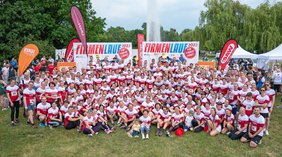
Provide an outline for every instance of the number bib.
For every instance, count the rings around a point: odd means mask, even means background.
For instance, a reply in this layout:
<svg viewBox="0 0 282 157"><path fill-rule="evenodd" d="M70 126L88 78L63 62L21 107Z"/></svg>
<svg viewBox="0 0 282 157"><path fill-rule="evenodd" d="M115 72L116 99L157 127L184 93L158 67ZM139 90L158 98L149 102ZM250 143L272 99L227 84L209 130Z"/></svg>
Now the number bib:
<svg viewBox="0 0 282 157"><path fill-rule="evenodd" d="M11 96L17 96L18 93L16 91L12 91L11 94Z"/></svg>

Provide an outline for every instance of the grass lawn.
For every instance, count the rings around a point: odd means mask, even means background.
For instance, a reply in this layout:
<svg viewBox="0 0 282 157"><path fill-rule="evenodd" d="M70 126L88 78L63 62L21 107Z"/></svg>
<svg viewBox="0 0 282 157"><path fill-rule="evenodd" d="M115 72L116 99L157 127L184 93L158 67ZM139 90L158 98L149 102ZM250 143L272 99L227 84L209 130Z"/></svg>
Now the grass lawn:
<svg viewBox="0 0 282 157"><path fill-rule="evenodd" d="M197 134L188 132L182 137L178 137L174 135L170 138L164 137L158 137L154 136L155 128L154 126L149 140L133 139L128 138L124 130L119 129L114 133L107 135L101 132L101 133L90 138L75 130L67 131L63 128L57 128L53 129L45 128L37 128L33 129L29 126L26 126L22 117L22 109L21 107L20 120L24 123L12 129L9 124L9 111L4 111L0 112L0 156L6 157L9 156L16 156L31 157L35 156L39 157L72 156L93 156L97 157L102 156L106 157L107 156L111 157L130 156L136 157L145 156L155 157L160 156L165 157L178 156L176 157L185 156L235 156L239 157L244 156L250 157L251 156L258 157L273 156L282 157L282 110L275 107L272 117L270 129L270 136L265 136L261 145L255 149L251 149L247 144L243 144L238 141L230 141L226 135L219 135L216 137L210 137L204 132ZM276 102L277 106L280 102L280 98Z"/></svg>

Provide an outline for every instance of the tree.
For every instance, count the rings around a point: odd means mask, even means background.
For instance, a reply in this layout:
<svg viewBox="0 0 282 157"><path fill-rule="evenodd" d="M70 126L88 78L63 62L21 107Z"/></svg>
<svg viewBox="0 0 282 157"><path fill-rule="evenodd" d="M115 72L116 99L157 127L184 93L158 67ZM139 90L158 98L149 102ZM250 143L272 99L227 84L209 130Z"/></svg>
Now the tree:
<svg viewBox="0 0 282 157"><path fill-rule="evenodd" d="M74 5L78 6L84 18L88 41L96 41L105 40L105 36L103 36L105 24L105 19L100 18L95 16L96 12L92 8L90 0L80 0L82 1L73 0L47 1L43 0L27 1L18 1L9 0L5 1L1 1L0 13L1 11L0 20L1 18L0 28L0 37L1 41L0 46L0 53L5 53L5 57L12 57L17 56L21 48L28 43L36 43L40 51L39 56L44 55L54 55L55 48L63 48L67 47L69 41L73 38L78 36L73 25L70 14L70 8Z"/></svg>

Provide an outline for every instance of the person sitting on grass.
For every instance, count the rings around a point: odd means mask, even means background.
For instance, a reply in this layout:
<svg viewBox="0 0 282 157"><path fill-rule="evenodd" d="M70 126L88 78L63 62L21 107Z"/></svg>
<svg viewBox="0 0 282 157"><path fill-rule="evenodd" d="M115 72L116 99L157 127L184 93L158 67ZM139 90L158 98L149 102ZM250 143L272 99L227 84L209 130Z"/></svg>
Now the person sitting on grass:
<svg viewBox="0 0 282 157"><path fill-rule="evenodd" d="M141 131L142 139L149 139L150 128L151 122L151 117L149 115L149 110L145 109L143 110L143 114L139 119L139 120L141 124L141 129L140 127ZM146 132L146 137L145 135Z"/></svg>
<svg viewBox="0 0 282 157"><path fill-rule="evenodd" d="M194 111L193 110L189 110L189 112L186 117L185 119L185 123L184 130L186 132L192 130L193 130L192 121L194 119L193 114L194 116Z"/></svg>
<svg viewBox="0 0 282 157"><path fill-rule="evenodd" d="M235 140L237 140L241 138L247 131L248 124L249 122L249 118L246 114L246 109L243 107L241 107L239 111L238 122L237 128L228 135L230 139Z"/></svg>
<svg viewBox="0 0 282 157"><path fill-rule="evenodd" d="M128 133L128 135L130 138L133 137L138 138L139 136L141 126L138 120L135 120L133 125L131 129Z"/></svg>
<svg viewBox="0 0 282 157"><path fill-rule="evenodd" d="M208 122L207 125L208 123L208 128L210 136L217 136L215 135L220 134L221 130L222 126L221 128L220 120L219 116L216 114L216 110L215 108L211 108L211 113L207 122Z"/></svg>
<svg viewBox="0 0 282 157"><path fill-rule="evenodd" d="M41 104L40 102L37 106L37 115L40 122L39 126L42 127L48 126L47 125L47 114L48 110L51 106L50 103L47 102L47 98L45 96L41 98Z"/></svg>
<svg viewBox="0 0 282 157"><path fill-rule="evenodd" d="M177 128L182 127L182 129L184 125L183 123L184 119L184 115L180 112L180 109L177 105L174 109L175 112L172 114L171 123L172 126L170 127L169 131L166 132L166 134L169 138L170 136L170 132L175 131Z"/></svg>
<svg viewBox="0 0 282 157"><path fill-rule="evenodd" d="M81 129L83 133L89 135L87 136L91 137L95 134L94 127L96 124L96 123L93 116L92 116L93 114L91 109L89 110L88 111L85 117L83 118L82 125Z"/></svg>
<svg viewBox="0 0 282 157"><path fill-rule="evenodd" d="M81 117L75 117L74 108L73 106L69 106L68 111L65 115L64 118L64 127L68 130L77 128L79 132L80 127L79 129Z"/></svg>
<svg viewBox="0 0 282 157"><path fill-rule="evenodd" d="M192 120L193 132L197 133L203 131L205 126L206 121L205 118L204 114L201 111L201 110L200 106L197 106L196 109L196 113L194 113L194 119Z"/></svg>
<svg viewBox="0 0 282 157"><path fill-rule="evenodd" d="M158 120L157 119L160 112L162 112L161 104L160 103L156 103L154 109L153 108L151 116L152 122L152 124L157 124ZM156 136L158 133L159 132L156 132Z"/></svg>
<svg viewBox="0 0 282 157"><path fill-rule="evenodd" d="M158 118L156 119L158 119L157 128L158 136L162 136L163 132L165 132L168 127L170 127L171 123L171 113L169 112L169 108L167 107L163 107L163 109L159 114Z"/></svg>
<svg viewBox="0 0 282 157"><path fill-rule="evenodd" d="M109 105L106 109L107 118L108 118L113 126L115 125L114 120L117 120L118 118L116 112L117 112L117 108L114 106L114 102L112 100L109 104Z"/></svg>
<svg viewBox="0 0 282 157"><path fill-rule="evenodd" d="M109 126L106 118L107 118L106 114L104 110L104 107L101 105L100 104L99 110L97 112L98 118L99 116L98 120L98 124L101 125L101 129L102 129L108 134L112 132L112 130L110 126Z"/></svg>
<svg viewBox="0 0 282 157"><path fill-rule="evenodd" d="M234 126L232 125L234 125L234 121L235 119L233 113L232 115L232 110L231 108L228 108L225 110L225 114L223 118L223 124L222 126L223 128L221 132L223 134L228 134L232 131L234 130Z"/></svg>
<svg viewBox="0 0 282 157"><path fill-rule="evenodd" d="M131 126L132 126L134 121L136 118L137 114L138 114L136 110L134 109L132 104L129 104L127 109L125 110L124 111L121 115L122 122L124 123L124 130L125 128L128 132L130 130Z"/></svg>
<svg viewBox="0 0 282 157"><path fill-rule="evenodd" d="M53 102L52 105L52 107L48 109L47 117L47 121L50 128L51 130L54 127L56 127L60 125L61 125L62 121L62 115L58 107L57 106L56 102Z"/></svg>
<svg viewBox="0 0 282 157"><path fill-rule="evenodd" d="M221 132L223 134L229 134L231 130L232 132L234 129L233 122L234 124L234 115L232 114L232 110L231 108L227 108L226 111L223 121L223 128Z"/></svg>
<svg viewBox="0 0 282 157"><path fill-rule="evenodd" d="M261 143L262 139L264 133L263 132L265 125L265 119L260 113L260 109L259 107L255 107L254 110L254 114L252 114L249 118L250 123L249 124L248 130L243 136L241 139L241 142L245 143L249 141L250 141L250 147L254 148L258 147L256 146Z"/></svg>

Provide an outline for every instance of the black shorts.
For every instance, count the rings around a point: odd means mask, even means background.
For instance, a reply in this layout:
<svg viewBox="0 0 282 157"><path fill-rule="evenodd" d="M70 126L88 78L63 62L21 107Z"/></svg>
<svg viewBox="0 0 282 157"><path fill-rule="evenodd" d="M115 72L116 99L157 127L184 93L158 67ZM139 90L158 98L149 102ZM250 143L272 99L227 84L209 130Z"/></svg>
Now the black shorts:
<svg viewBox="0 0 282 157"><path fill-rule="evenodd" d="M260 113L264 118L268 118L269 117L269 113Z"/></svg>
<svg viewBox="0 0 282 157"><path fill-rule="evenodd" d="M273 88L276 92L280 92L280 86L282 85L278 84L275 84Z"/></svg>
<svg viewBox="0 0 282 157"><path fill-rule="evenodd" d="M246 132L241 132L237 135L238 134L234 134L238 131L236 128L235 130L231 132L228 136L229 138L233 140L237 140L241 138L245 133Z"/></svg>
<svg viewBox="0 0 282 157"><path fill-rule="evenodd" d="M261 142L262 136L257 135L253 138L251 139L248 134L248 132L244 134L243 137L250 141L252 141L256 143L257 144L259 144L260 140Z"/></svg>

